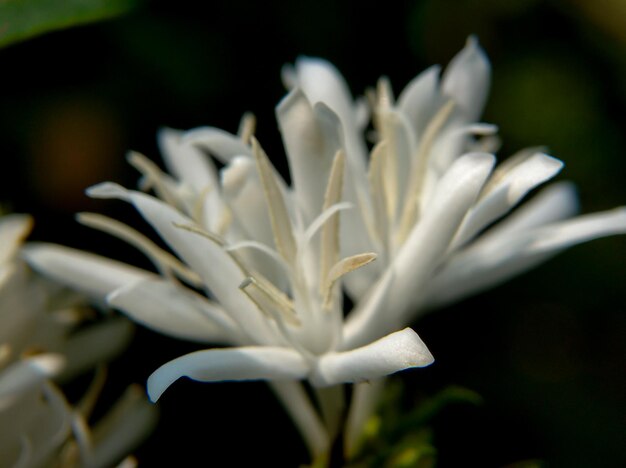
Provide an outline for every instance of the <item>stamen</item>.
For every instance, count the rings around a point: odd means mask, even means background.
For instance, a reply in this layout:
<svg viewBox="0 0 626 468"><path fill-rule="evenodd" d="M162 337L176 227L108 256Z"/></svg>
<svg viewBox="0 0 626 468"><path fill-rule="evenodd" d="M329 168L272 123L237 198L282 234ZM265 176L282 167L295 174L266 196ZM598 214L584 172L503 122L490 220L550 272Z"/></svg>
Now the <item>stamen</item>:
<svg viewBox="0 0 626 468"><path fill-rule="evenodd" d="M388 233L385 227L387 224L387 204L382 171L383 159L386 155L387 143L383 140L378 143L372 150L370 156L370 161L368 173L368 179L372 195L374 219L373 229L375 236L386 249L388 245Z"/></svg>
<svg viewBox="0 0 626 468"><path fill-rule="evenodd" d="M293 233L293 227L277 179L270 162L256 139L252 136L251 140L253 153L256 161L265 196L269 211L272 230L274 235L276 247L279 252L290 265L295 262L297 248Z"/></svg>
<svg viewBox="0 0 626 468"><path fill-rule="evenodd" d="M168 273L171 271L182 279L195 286L201 286L202 282L200 277L171 254L162 249L145 236L129 226L125 224L103 215L92 213L79 213L76 218L80 223L87 226L107 233L123 240L136 248L146 255L164 276L172 276Z"/></svg>
<svg viewBox="0 0 626 468"><path fill-rule="evenodd" d="M238 135L245 144L250 144L251 139L254 134L256 127L256 119L255 115L249 112L243 114L241 119L238 131Z"/></svg>
<svg viewBox="0 0 626 468"><path fill-rule="evenodd" d="M179 207L180 205L178 199L167 186L165 182L167 176L150 160L140 153L132 151L129 151L127 158L129 163L139 171L152 183L157 196L163 200L168 204L172 206Z"/></svg>
<svg viewBox="0 0 626 468"><path fill-rule="evenodd" d="M214 189L210 186L205 186L202 190L197 196L192 208L191 213L192 219L203 226L204 222L204 210L208 194Z"/></svg>
<svg viewBox="0 0 626 468"><path fill-rule="evenodd" d="M339 150L335 156L328 181L324 199L323 212L311 225L307 231L315 232L318 228L312 229L318 221L321 228L322 226L321 241L320 276L320 288L326 283L328 273L332 265L336 263L339 257L339 216L332 216L343 206L349 207L351 205L344 203L340 203L343 187L343 182L345 163L345 155L343 151Z"/></svg>
<svg viewBox="0 0 626 468"><path fill-rule="evenodd" d="M378 80L377 87L377 107L381 110L389 109L393 106L394 102L394 98L392 89L390 81L388 77L384 76Z"/></svg>
<svg viewBox="0 0 626 468"><path fill-rule="evenodd" d="M291 325L300 326L301 323L296 313L292 300L270 282L261 277L250 277L245 279L239 287L259 308L262 312L280 324L283 320Z"/></svg>
<svg viewBox="0 0 626 468"><path fill-rule="evenodd" d="M324 308L329 310L331 297L332 289L337 280L349 273L368 264L377 258L377 254L373 253L363 253L344 258L336 263L330 270L328 274L324 300Z"/></svg>
<svg viewBox="0 0 626 468"><path fill-rule="evenodd" d="M99 365L96 369L96 373L86 392L75 407L79 414L86 420L89 418L101 393L107 378L107 368L103 365Z"/></svg>
<svg viewBox="0 0 626 468"><path fill-rule="evenodd" d="M313 221L305 231L304 236L305 243L309 243L319 230L325 226L327 226L335 214L341 211L353 208L353 204L349 202L341 202L333 205L323 211Z"/></svg>

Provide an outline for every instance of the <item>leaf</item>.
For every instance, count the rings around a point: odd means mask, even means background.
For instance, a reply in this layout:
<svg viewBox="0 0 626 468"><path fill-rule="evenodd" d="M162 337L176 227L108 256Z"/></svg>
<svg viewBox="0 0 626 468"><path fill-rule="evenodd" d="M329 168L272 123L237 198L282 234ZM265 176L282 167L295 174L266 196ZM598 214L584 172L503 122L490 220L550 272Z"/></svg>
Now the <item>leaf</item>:
<svg viewBox="0 0 626 468"><path fill-rule="evenodd" d="M2 47L55 30L67 28L78 25L112 18L128 12L139 4L140 0L4 0L0 0L0 47Z"/></svg>

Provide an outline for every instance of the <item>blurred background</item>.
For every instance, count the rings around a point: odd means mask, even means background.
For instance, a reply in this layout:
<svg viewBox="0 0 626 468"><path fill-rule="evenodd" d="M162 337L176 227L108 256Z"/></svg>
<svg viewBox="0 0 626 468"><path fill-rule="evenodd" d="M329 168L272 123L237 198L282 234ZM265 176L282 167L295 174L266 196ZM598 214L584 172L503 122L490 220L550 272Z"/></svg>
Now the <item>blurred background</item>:
<svg viewBox="0 0 626 468"><path fill-rule="evenodd" d="M135 149L161 163L154 136L161 126L186 129L209 124L235 133L242 113L249 110L258 117L257 136L272 158L280 162L283 153L273 109L285 92L280 81L280 67L300 55L322 56L340 68L355 95L360 95L383 74L389 77L397 95L408 81L432 63L447 64L470 34L476 34L493 63L492 92L483 120L498 124L503 141L502 158L526 146L546 145L549 152L567 163L560 177L577 183L584 213L626 204L626 3L622 0L490 0L296 1L292 2L235 0L199 7L200 2L174 2L134 2L124 15L46 34L0 48L0 156L0 197L4 210L32 213L37 223L31 239L56 242L93 251L147 267L146 261L123 243L78 225L73 218L77 211L98 211L141 227L137 216L122 203L94 201L84 195L85 187L107 179L133 187L139 175L125 162L126 150ZM551 467L626 467L626 283L626 236L598 240L572 249L543 266L499 288L426 317L414 326L438 360L433 367L405 374L405 404L455 383L481 394L482 405L454 404L432 419L439 466L507 466L526 459L542 459ZM161 422L151 438L136 453L142 466L169 465L256 466L262 459L279 468L305 460L305 450L285 414L264 384L203 384L180 381L160 401ZM131 350L111 366L111 399L130 382L142 383L160 363L197 348L138 328Z"/></svg>

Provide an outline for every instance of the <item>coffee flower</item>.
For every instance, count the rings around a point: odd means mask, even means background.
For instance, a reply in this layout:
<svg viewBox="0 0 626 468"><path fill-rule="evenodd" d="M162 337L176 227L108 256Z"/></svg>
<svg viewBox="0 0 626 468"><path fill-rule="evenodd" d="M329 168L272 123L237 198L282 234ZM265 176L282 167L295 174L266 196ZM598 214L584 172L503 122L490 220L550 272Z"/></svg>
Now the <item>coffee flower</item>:
<svg viewBox="0 0 626 468"><path fill-rule="evenodd" d="M245 380L295 381L306 379L316 388L375 379L406 368L428 365L434 360L415 332L408 328L388 334L363 346L342 350L343 316L340 288L342 277L359 268L365 268L376 256L371 252L339 258L339 213L350 208L341 198L344 173L344 152L337 151L326 183L325 194L316 216L309 218L299 208L257 142L252 138L248 151L252 154L234 157L223 172L221 184L203 189L221 195L216 201L229 216L215 220L215 212L204 224L194 202L185 210L185 195L172 189L171 180L150 170L146 171L169 204L148 195L108 183L91 188L89 195L102 198L119 198L132 203L179 257L181 262L126 226L96 215L81 215L82 222L121 236L136 244L151 257L162 273L162 277L89 255L54 246L30 247L28 257L33 265L91 294L106 295L108 303L148 326L175 336L205 342L222 342L233 347L198 351L171 361L156 371L148 380L148 393L154 401L178 378L185 376L202 381ZM298 387L276 384L277 391L295 413L307 412L308 427L301 428L314 454L319 455L328 449L330 427L323 428L309 403L303 404L304 393ZM201 157L191 144L170 133L168 145L176 145L180 155L192 154ZM206 291L207 297L199 295L179 280ZM151 167L136 155L131 158L140 167ZM257 206L241 204L240 197L250 197ZM269 234L269 238L247 237L248 232ZM245 218L236 218L238 208L247 211Z"/></svg>
<svg viewBox="0 0 626 468"><path fill-rule="evenodd" d="M59 288L34 275L19 258L20 247L32 224L30 217L22 215L0 216L0 465L15 467L59 466L68 467L91 466L110 466L123 458L146 436L155 420L155 414L136 387L131 387L108 414L90 428L87 422L98 395L106 379L106 374L101 364L118 354L128 341L132 330L129 323L122 319L109 320L74 331L77 325L85 319L74 298L62 300ZM98 365L94 380L90 388L75 406L70 405L55 381L66 381L72 377L89 370L94 370ZM133 459L127 458L127 466Z"/></svg>

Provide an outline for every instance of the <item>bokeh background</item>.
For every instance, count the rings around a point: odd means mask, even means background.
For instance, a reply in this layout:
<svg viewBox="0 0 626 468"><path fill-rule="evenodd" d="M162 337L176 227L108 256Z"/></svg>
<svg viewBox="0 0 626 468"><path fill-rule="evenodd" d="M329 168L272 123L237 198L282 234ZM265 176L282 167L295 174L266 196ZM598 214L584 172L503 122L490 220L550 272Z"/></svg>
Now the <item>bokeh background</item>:
<svg viewBox="0 0 626 468"><path fill-rule="evenodd" d="M32 213L37 220L32 239L56 242L93 251L148 267L146 261L121 242L78 225L72 218L77 211L99 211L140 226L138 217L121 203L90 201L83 188L106 179L133 186L139 176L124 160L127 149L137 150L160 162L154 134L162 126L184 129L208 124L235 132L243 111L252 111L258 118L257 137L279 165L283 151L274 118L274 107L285 93L280 81L280 66L302 54L328 58L342 71L356 96L385 73L398 93L413 76L433 63L446 64L461 47L469 34L476 34L493 62L493 86L484 121L498 124L503 142L501 158L525 146L544 145L567 164L559 179L570 179L578 185L584 213L626 204L626 3L622 0L499 0L279 1L234 0L209 4L180 0L176 2L138 2L130 13L105 21L54 32L0 49L0 199L7 210ZM414 326L438 359L433 367L405 374L406 401L435 393L451 383L471 389L483 396L482 405L453 405L432 420L440 466L504 466L528 459L544 460L551 467L626 467L626 313L626 237L614 237L576 247L539 268L499 288L427 316ZM211 385L180 381L160 400L161 422L151 438L136 452L142 466L257 466L264 461L274 467L293 466L306 459L303 445L270 391L261 383ZM197 348L138 328L131 350L111 365L108 397L112 398L132 380L143 385L150 372L167 360Z"/></svg>

